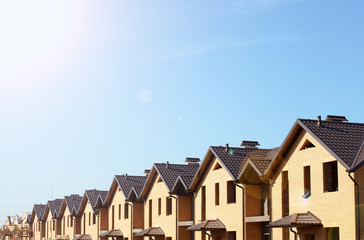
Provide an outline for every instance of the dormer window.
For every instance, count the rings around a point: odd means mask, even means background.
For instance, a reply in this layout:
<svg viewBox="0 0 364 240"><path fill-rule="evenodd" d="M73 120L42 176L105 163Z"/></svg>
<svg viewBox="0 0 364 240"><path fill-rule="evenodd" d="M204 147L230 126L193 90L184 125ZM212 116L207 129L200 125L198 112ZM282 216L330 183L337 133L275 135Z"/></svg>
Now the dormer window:
<svg viewBox="0 0 364 240"><path fill-rule="evenodd" d="M303 150L310 148L314 148L316 146L310 142L310 141L306 139L302 146L301 145L300 151Z"/></svg>
<svg viewBox="0 0 364 240"><path fill-rule="evenodd" d="M216 163L213 169L214 170L221 169L222 168L220 164L218 163Z"/></svg>

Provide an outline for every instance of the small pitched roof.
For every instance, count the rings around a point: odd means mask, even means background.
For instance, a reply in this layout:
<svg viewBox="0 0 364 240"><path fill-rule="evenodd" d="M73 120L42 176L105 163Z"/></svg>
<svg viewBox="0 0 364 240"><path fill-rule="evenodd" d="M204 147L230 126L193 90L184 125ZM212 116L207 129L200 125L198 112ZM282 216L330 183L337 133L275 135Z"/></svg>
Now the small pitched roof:
<svg viewBox="0 0 364 240"><path fill-rule="evenodd" d="M155 163L150 174L149 174L147 179L144 185L140 195L141 198L145 198L148 194L151 189L151 186L156 176L159 175L167 188L168 192L172 192L173 187L177 179L180 175L183 180L188 182L188 178L193 178L199 167L199 165L174 164L166 163Z"/></svg>
<svg viewBox="0 0 364 240"><path fill-rule="evenodd" d="M335 120L337 116L330 116L329 120L320 120L302 119L297 119L294 125L284 141L274 159L271 163L265 174L269 177L276 171L279 165L302 130L307 132L317 141L337 160L349 171L355 171L363 165L364 165L364 123L341 122L343 117L338 116L341 121Z"/></svg>
<svg viewBox="0 0 364 240"><path fill-rule="evenodd" d="M91 235L87 234L82 234L84 235L81 235L77 237L74 238L74 240L92 240L92 239Z"/></svg>
<svg viewBox="0 0 364 240"><path fill-rule="evenodd" d="M318 226L322 226L321 220L309 211L306 213L295 213L275 221L268 224L268 227L274 228L277 227L297 227Z"/></svg>
<svg viewBox="0 0 364 240"><path fill-rule="evenodd" d="M226 229L225 225L217 218L216 220L205 220L201 222L191 226L187 228L187 231L225 231Z"/></svg>
<svg viewBox="0 0 364 240"><path fill-rule="evenodd" d="M100 237L123 237L123 234L121 230L119 229L113 229L115 230L103 231L101 232L99 236Z"/></svg>
<svg viewBox="0 0 364 240"><path fill-rule="evenodd" d="M135 233L135 235L136 237L141 236L164 236L165 234L163 230L159 227L150 227L137 233Z"/></svg>
<svg viewBox="0 0 364 240"><path fill-rule="evenodd" d="M275 149L264 149L253 147L230 147L227 145L226 147L218 146L210 146L198 171L195 175L190 187L192 191L195 191L203 177L207 172L208 168L212 162L214 155L229 174L233 180L238 180L241 171L243 167L247 160L270 160L273 158L274 154L271 153L275 151Z"/></svg>

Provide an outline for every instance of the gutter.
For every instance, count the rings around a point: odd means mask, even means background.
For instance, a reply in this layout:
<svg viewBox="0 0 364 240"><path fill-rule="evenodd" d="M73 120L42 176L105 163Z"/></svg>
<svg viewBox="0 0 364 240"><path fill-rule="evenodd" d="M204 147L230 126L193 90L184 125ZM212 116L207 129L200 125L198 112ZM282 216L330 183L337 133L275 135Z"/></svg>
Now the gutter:
<svg viewBox="0 0 364 240"><path fill-rule="evenodd" d="M234 185L242 189L242 216L243 220L242 225L242 236L243 238L241 239L245 240L245 224L246 226L245 219L245 191L244 187L240 186L236 180L234 183Z"/></svg>
<svg viewBox="0 0 364 240"><path fill-rule="evenodd" d="M357 208L356 206L357 214L357 239L360 240L360 235L361 237L360 230L360 204L359 185L351 175L351 171L347 171L348 173L348 175L353 182L354 182L356 191L356 202Z"/></svg>

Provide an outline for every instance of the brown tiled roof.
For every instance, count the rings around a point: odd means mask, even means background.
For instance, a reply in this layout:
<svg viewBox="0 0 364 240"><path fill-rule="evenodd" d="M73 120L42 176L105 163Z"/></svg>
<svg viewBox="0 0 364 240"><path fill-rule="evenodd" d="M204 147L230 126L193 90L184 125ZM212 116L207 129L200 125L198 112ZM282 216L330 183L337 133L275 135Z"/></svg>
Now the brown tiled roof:
<svg viewBox="0 0 364 240"><path fill-rule="evenodd" d="M73 239L75 240L92 240L92 239L91 235L87 234L84 234L79 236L75 238Z"/></svg>
<svg viewBox="0 0 364 240"><path fill-rule="evenodd" d="M187 228L187 231L225 231L226 229L225 225L217 218L216 220L205 220L201 222L191 226Z"/></svg>
<svg viewBox="0 0 364 240"><path fill-rule="evenodd" d="M187 181L190 178L194 179L193 178L199 167L198 165L173 164L167 163L169 164L163 163L155 163L154 166L156 170L166 185L170 193L179 175L183 179Z"/></svg>
<svg viewBox="0 0 364 240"><path fill-rule="evenodd" d="M86 190L86 195L92 207L94 208L96 204L98 198L101 197L101 199L105 199L106 195L107 195L108 191L102 191L94 189L92 190Z"/></svg>
<svg viewBox="0 0 364 240"><path fill-rule="evenodd" d="M137 233L135 233L135 235L136 237L141 236L164 236L165 234L163 230L159 227L150 227Z"/></svg>
<svg viewBox="0 0 364 240"><path fill-rule="evenodd" d="M220 161L232 176L234 180L237 180L240 172L244 165L247 160L249 159L253 161L256 160L271 160L271 155L272 149L245 148L229 147L227 152L225 147L219 146L211 146L210 149L214 154Z"/></svg>
<svg viewBox="0 0 364 240"><path fill-rule="evenodd" d="M67 236L64 235L62 236L61 236L55 239L60 240L69 240L70 239L69 235L65 235Z"/></svg>
<svg viewBox="0 0 364 240"><path fill-rule="evenodd" d="M113 230L105 231L101 232L100 237L122 237L123 235L122 231L119 229L115 229Z"/></svg>
<svg viewBox="0 0 364 240"><path fill-rule="evenodd" d="M48 202L49 210L51 214L52 217L57 217L61 207L63 200L64 199L55 199L57 200L49 201Z"/></svg>
<svg viewBox="0 0 364 240"><path fill-rule="evenodd" d="M348 169L354 168L359 165L363 164L364 158L360 159L358 153L362 150L361 148L363 144L364 138L364 124L360 123L343 122L327 121L321 121L320 127L317 120L301 119L296 120L301 126L321 143L324 147Z"/></svg>
<svg viewBox="0 0 364 240"><path fill-rule="evenodd" d="M145 181L148 178L145 176L138 176L120 175L116 175L115 177L119 186L123 193L125 198L127 198L129 195L132 188L134 187L134 188L136 192L138 196L144 185Z"/></svg>
<svg viewBox="0 0 364 240"><path fill-rule="evenodd" d="M45 204L35 204L34 206L36 215L37 215L38 220L41 220L43 216L46 206Z"/></svg>
<svg viewBox="0 0 364 240"><path fill-rule="evenodd" d="M74 211L77 213L82 201L82 196L75 194L70 195L72 196L65 196L65 201L68 208L71 214L73 210Z"/></svg>
<svg viewBox="0 0 364 240"><path fill-rule="evenodd" d="M269 223L268 227L274 228L275 227L296 227L317 226L322 226L321 220L314 215L309 211L306 213L295 213L270 223Z"/></svg>

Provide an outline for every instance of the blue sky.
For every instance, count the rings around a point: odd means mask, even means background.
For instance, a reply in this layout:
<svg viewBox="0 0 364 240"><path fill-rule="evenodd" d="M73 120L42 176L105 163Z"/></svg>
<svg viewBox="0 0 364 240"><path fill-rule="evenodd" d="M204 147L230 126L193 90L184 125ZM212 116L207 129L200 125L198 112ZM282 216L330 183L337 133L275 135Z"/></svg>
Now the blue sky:
<svg viewBox="0 0 364 240"><path fill-rule="evenodd" d="M348 1L298 0L172 1L162 0L150 1L18 1L0 3L0 120L0 157L1 161L0 186L0 224L4 224L6 215L22 214L26 210L31 211L33 205L74 193L82 194L87 189L109 190L114 174L140 175L155 162L183 163L186 157L204 157L209 145L225 145L239 146L242 140L258 140L264 148L279 146L297 118L315 118L319 115L345 115L351 121L364 123L363 101L364 3L358 0Z"/></svg>

